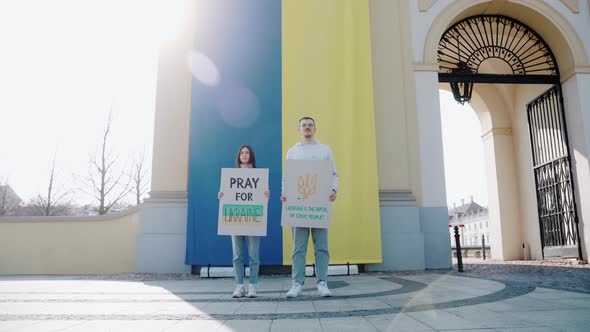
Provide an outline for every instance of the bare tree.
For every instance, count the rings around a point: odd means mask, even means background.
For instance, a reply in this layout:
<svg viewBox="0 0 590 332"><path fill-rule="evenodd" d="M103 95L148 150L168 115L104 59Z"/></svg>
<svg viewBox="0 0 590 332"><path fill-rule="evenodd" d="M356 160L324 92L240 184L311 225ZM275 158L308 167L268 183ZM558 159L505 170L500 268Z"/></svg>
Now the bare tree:
<svg viewBox="0 0 590 332"><path fill-rule="evenodd" d="M35 215L51 216L60 215L65 215L71 203L65 200L70 193L66 191L62 191L56 188L55 174L56 154L54 156L50 173L49 182L46 195L39 194L36 198L33 199L32 204Z"/></svg>
<svg viewBox="0 0 590 332"><path fill-rule="evenodd" d="M131 178L126 175L124 171L117 170L116 166L118 158L109 153L109 136L111 132L112 120L112 113L110 113L108 119L105 129L103 133L100 152L98 156L91 157L90 164L89 175L86 182L87 191L98 201L97 211L100 216L109 213L112 209L123 205L123 200L129 193L132 188L131 183ZM129 180L125 183L123 181L126 177Z"/></svg>
<svg viewBox="0 0 590 332"><path fill-rule="evenodd" d="M9 201L8 196L9 196L8 192L10 187L7 184L0 182L0 216L3 216L8 215L9 207Z"/></svg>
<svg viewBox="0 0 590 332"><path fill-rule="evenodd" d="M149 185L148 180L146 177L148 170L145 164L145 153L142 153L134 162L132 167L132 171L129 175L132 179L132 186L133 184L132 193L136 201L136 205L139 205L143 196L147 193L149 189Z"/></svg>
<svg viewBox="0 0 590 332"><path fill-rule="evenodd" d="M4 180L0 179L0 216L4 216L15 215L16 211L22 202L21 198L15 193L8 183L8 180Z"/></svg>

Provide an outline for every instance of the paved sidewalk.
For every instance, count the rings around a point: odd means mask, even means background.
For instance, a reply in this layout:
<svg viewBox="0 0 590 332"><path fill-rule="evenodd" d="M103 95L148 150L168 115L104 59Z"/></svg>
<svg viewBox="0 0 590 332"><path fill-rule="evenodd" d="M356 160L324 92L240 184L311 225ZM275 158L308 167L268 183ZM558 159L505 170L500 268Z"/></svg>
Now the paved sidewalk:
<svg viewBox="0 0 590 332"><path fill-rule="evenodd" d="M466 265L466 273L444 272L377 274L329 278L334 297L318 298L314 279L307 279L303 297L287 300L284 295L290 285L289 277L262 276L259 285L259 297L255 299L232 299L230 295L233 288L232 279L203 279L193 276L148 276L143 275L117 276L0 276L0 331L358 331L451 331L455 330L512 331L590 331L590 269L559 267L504 265Z"/></svg>

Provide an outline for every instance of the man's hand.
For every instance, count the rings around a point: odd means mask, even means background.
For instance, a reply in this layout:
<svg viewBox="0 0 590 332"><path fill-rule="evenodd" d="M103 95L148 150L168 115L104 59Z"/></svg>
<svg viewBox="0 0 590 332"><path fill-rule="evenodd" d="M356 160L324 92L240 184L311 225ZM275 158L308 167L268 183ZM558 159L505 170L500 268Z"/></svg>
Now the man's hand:
<svg viewBox="0 0 590 332"><path fill-rule="evenodd" d="M286 196L282 195L280 199L284 204L287 200Z"/></svg>
<svg viewBox="0 0 590 332"><path fill-rule="evenodd" d="M268 190L264 192L265 197L268 199L269 199L270 195L270 193Z"/></svg>
<svg viewBox="0 0 590 332"><path fill-rule="evenodd" d="M334 202L335 201L337 197L337 193L333 190L332 189L332 193L329 198L330 202Z"/></svg>
<svg viewBox="0 0 590 332"><path fill-rule="evenodd" d="M219 192L218 195L218 199L221 199L223 197L224 193L223 192Z"/></svg>

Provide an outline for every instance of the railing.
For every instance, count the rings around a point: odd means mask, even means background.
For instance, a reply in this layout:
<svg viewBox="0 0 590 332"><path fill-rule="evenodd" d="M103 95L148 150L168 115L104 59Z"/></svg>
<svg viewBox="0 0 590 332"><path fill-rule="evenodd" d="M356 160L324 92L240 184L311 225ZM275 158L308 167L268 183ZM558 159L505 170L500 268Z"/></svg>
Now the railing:
<svg viewBox="0 0 590 332"><path fill-rule="evenodd" d="M489 259L490 255L490 250L491 250L489 245L485 246L485 251L484 249L483 251L482 246L461 246L461 254L463 258L478 258ZM453 258L457 258L456 246L452 246L451 249L452 252Z"/></svg>
<svg viewBox="0 0 590 332"><path fill-rule="evenodd" d="M454 231L455 247L451 246L451 251L453 258L457 258L457 264L458 272L463 272L463 263L462 258L464 257L469 258L469 251L474 251L474 256L477 258L481 258L486 259L486 256L490 258L490 245L486 246L485 237L482 233L482 246L468 246L462 247L460 241L459 226L454 226Z"/></svg>

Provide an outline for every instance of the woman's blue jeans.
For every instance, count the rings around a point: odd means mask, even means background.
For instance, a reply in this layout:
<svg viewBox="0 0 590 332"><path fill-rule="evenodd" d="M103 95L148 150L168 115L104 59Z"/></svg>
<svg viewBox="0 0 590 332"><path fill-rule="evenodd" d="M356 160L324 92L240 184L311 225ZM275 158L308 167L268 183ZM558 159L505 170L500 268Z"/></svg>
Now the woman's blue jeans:
<svg viewBox="0 0 590 332"><path fill-rule="evenodd" d="M259 257L260 236L232 236L233 262L235 280L236 284L244 284L244 261L245 243L247 239L248 245L250 274L249 283L253 285L257 283L260 262Z"/></svg>

